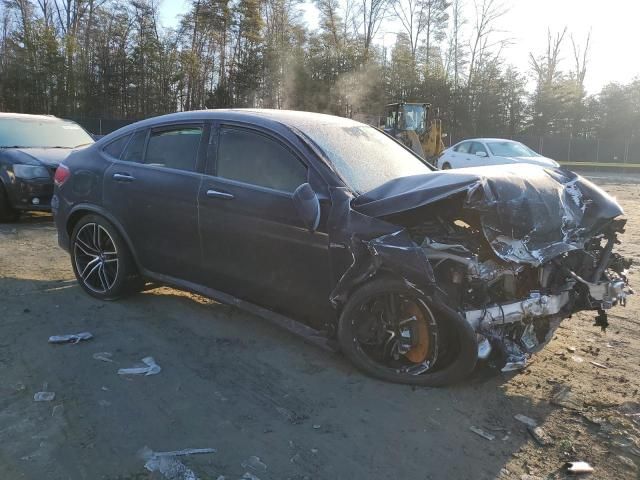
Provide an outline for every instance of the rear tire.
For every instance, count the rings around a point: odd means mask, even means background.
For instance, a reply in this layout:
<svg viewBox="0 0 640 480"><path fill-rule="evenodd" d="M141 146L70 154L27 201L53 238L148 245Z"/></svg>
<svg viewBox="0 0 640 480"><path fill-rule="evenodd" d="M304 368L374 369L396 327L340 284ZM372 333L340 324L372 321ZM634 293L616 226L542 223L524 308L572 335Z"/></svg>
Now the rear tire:
<svg viewBox="0 0 640 480"><path fill-rule="evenodd" d="M442 166L441 170L447 170L452 168L450 164L447 162L445 162Z"/></svg>
<svg viewBox="0 0 640 480"><path fill-rule="evenodd" d="M70 249L72 266L78 282L85 292L96 298L104 300L115 300L141 291L145 284L139 273L132 255L128 246L115 227L107 220L100 216L91 214L80 219L74 227L71 237Z"/></svg>
<svg viewBox="0 0 640 480"><path fill-rule="evenodd" d="M0 223L9 223L16 222L20 216L20 212L12 207L9 201L8 195L4 186L0 181Z"/></svg>
<svg viewBox="0 0 640 480"><path fill-rule="evenodd" d="M348 300L340 316L337 335L342 352L357 367L364 372L379 379L397 383L433 387L451 384L467 376L475 367L477 360L477 345L475 341L475 335L463 319L457 319L457 313L436 308L424 297L401 281L389 278L378 278L357 289ZM372 336L371 321L363 328L362 321L357 324L362 315L371 316L370 302L387 295L398 295L417 305L433 319L425 324L431 331L427 343L430 352L415 364L415 354L419 353L412 347L409 352L398 356L403 364L399 367L396 359L389 359L394 365L384 364L388 360L370 355L372 343L357 338L363 334ZM430 367L424 370L424 359L428 359ZM386 349L390 341L386 341L383 348Z"/></svg>

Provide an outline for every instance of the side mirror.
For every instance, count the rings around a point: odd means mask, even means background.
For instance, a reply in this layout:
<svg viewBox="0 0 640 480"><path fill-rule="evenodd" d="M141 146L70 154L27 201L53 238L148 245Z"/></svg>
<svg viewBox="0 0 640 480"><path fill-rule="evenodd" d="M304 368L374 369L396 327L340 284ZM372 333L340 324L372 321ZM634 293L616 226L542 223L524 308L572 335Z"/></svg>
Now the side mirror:
<svg viewBox="0 0 640 480"><path fill-rule="evenodd" d="M476 156L483 157L488 157L488 154L484 151L477 151L476 154Z"/></svg>
<svg viewBox="0 0 640 480"><path fill-rule="evenodd" d="M314 232L318 227L320 219L320 205L319 200L309 183L304 183L297 188L293 193L293 201L296 209L301 219L310 232Z"/></svg>

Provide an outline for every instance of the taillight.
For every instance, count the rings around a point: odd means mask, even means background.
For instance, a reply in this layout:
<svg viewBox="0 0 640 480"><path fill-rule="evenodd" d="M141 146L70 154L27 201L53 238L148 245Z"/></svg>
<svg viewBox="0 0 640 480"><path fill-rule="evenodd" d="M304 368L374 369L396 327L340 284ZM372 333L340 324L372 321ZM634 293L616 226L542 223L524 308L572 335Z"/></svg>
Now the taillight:
<svg viewBox="0 0 640 480"><path fill-rule="evenodd" d="M63 185L67 181L71 175L69 168L63 164L60 164L56 170L54 178L54 183L59 187Z"/></svg>

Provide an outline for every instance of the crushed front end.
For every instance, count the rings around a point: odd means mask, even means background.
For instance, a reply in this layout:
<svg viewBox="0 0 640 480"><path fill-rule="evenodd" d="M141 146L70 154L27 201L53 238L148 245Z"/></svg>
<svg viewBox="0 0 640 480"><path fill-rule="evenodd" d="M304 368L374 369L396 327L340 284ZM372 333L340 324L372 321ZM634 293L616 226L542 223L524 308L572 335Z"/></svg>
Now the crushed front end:
<svg viewBox="0 0 640 480"><path fill-rule="evenodd" d="M413 246L418 246L429 264L431 281L449 307L459 312L477 334L478 358L493 358L505 372L524 367L530 355L551 339L560 321L579 311L594 311L596 326L607 327L607 310L619 305L624 306L631 291L626 274L631 262L613 251L625 226L622 210L615 200L589 181L571 172L520 166L516 168L465 169L459 173L440 172L438 178L405 180L403 185L386 185L387 192L378 192L361 199L358 210L405 228ZM380 238L368 244L380 244Z"/></svg>

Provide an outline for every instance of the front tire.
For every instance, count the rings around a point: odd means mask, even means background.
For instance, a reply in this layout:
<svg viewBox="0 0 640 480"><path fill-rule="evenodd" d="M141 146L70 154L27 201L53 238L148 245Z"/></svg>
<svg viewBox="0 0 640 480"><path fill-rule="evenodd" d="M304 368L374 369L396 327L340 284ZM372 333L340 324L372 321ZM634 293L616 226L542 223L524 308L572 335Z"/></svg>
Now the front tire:
<svg viewBox="0 0 640 480"><path fill-rule="evenodd" d="M477 361L477 346L473 331L458 314L443 307L438 309L425 297L402 281L384 277L373 280L355 291L347 302L340 316L338 327L338 339L342 352L358 368L371 376L390 382L431 387L448 385L462 379L474 369Z"/></svg>
<svg viewBox="0 0 640 480"><path fill-rule="evenodd" d="M144 285L127 244L113 225L103 217L96 215L87 215L78 221L72 232L70 247L72 266L78 282L85 292L96 298L104 300L114 300L140 291Z"/></svg>
<svg viewBox="0 0 640 480"><path fill-rule="evenodd" d="M450 164L451 163L445 162L442 166L441 170L447 170L452 168Z"/></svg>
<svg viewBox="0 0 640 480"><path fill-rule="evenodd" d="M19 218L20 212L12 207L9 201L8 195L4 186L0 181L0 223L9 223L16 222Z"/></svg>

